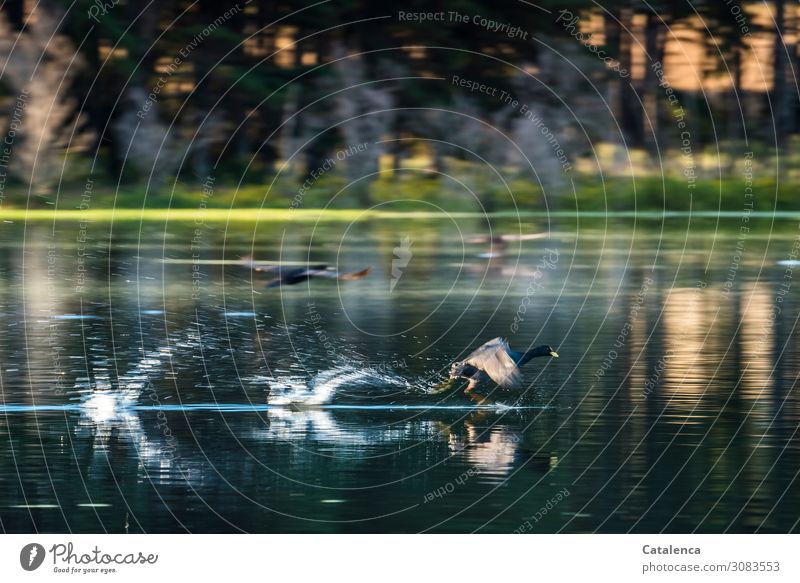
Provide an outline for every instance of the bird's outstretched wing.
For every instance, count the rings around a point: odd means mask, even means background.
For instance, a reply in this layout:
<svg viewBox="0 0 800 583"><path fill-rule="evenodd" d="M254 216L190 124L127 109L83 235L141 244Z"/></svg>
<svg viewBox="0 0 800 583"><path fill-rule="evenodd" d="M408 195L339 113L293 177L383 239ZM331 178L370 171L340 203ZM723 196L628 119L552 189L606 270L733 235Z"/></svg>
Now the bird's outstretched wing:
<svg viewBox="0 0 800 583"><path fill-rule="evenodd" d="M334 268L326 266L313 266L315 267L275 270L279 276L274 278L267 283L268 288L280 287L319 277L320 278L344 280L357 280L362 278L369 274L371 268L369 267L361 271L349 273L340 273Z"/></svg>
<svg viewBox="0 0 800 583"><path fill-rule="evenodd" d="M304 278L308 279L318 277L330 279L349 280L357 280L363 278L371 272L371 266L360 271L347 273L341 273L337 269L326 264L306 265L308 266L286 265L254 261L250 256L241 258L242 264L257 272L266 272L271 274L275 277L267 283L267 287L278 287L288 284L297 283Z"/></svg>
<svg viewBox="0 0 800 583"><path fill-rule="evenodd" d="M509 354L510 349L506 340L499 337L489 341L474 351L466 358L465 362L483 370L491 379L504 388L512 388L520 386L522 376L515 362Z"/></svg>
<svg viewBox="0 0 800 583"><path fill-rule="evenodd" d="M298 265L283 265L272 263L256 261L250 256L241 257L242 264L256 272L263 272L274 273L279 277L288 271L298 269Z"/></svg>
<svg viewBox="0 0 800 583"><path fill-rule="evenodd" d="M324 269L309 269L307 274L311 277L321 277L330 279L347 280L358 280L368 275L371 271L371 266L359 271L347 273L342 273L331 267L327 267Z"/></svg>

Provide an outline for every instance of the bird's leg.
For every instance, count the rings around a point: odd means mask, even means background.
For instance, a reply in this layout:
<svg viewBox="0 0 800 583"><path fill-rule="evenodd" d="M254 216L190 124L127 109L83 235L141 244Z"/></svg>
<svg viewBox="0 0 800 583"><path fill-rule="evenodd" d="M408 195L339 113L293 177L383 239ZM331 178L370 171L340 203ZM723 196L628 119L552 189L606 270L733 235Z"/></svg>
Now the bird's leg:
<svg viewBox="0 0 800 583"><path fill-rule="evenodd" d="M465 423L466 426L471 428L477 426L487 418L487 412L484 410L476 410L469 418ZM475 394L474 393L470 396L474 398Z"/></svg>
<svg viewBox="0 0 800 583"><path fill-rule="evenodd" d="M473 378L470 378L469 381L468 385L465 390L465 393L469 394L477 385L477 380Z"/></svg>
<svg viewBox="0 0 800 583"><path fill-rule="evenodd" d="M476 402L477 405L489 405L494 402L482 395L470 391L466 393L472 400Z"/></svg>

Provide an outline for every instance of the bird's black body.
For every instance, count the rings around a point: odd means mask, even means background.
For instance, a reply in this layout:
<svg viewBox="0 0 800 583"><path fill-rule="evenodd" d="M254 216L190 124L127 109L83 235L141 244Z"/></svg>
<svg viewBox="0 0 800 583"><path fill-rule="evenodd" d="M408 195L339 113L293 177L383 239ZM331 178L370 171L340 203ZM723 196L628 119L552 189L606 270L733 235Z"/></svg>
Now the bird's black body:
<svg viewBox="0 0 800 583"><path fill-rule="evenodd" d="M279 287L283 285L294 285L305 282L312 278L316 272L327 270L329 266L322 264L308 267L288 268L282 268L278 273L278 277L266 284L267 288Z"/></svg>
<svg viewBox="0 0 800 583"><path fill-rule="evenodd" d="M479 369L471 365L466 364L460 369L460 373L459 378L467 378L471 379L477 374L481 372Z"/></svg>
<svg viewBox="0 0 800 583"><path fill-rule="evenodd" d="M551 356L556 352L548 345L543 345L523 353L509 350L509 354L518 366L522 366L532 359L538 357Z"/></svg>
<svg viewBox="0 0 800 583"><path fill-rule="evenodd" d="M265 272L271 274L275 277L266 283L266 287L273 288L289 285L294 285L308 281L313 278L318 278L342 280L356 280L367 276L371 270L370 266L358 272L346 273L339 272L336 268L326 264L320 264L298 267L256 262L247 256L242 261L256 272Z"/></svg>

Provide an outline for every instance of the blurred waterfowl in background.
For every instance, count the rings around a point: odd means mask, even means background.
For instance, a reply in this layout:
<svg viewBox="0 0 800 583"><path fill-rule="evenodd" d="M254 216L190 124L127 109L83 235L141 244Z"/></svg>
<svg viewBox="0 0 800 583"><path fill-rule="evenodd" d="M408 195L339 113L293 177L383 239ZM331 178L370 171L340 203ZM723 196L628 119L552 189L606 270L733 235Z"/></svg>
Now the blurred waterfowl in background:
<svg viewBox="0 0 800 583"><path fill-rule="evenodd" d="M286 285L295 285L315 278L332 279L346 281L358 280L367 276L371 271L371 267L367 267L359 271L353 272L342 272L327 264L319 264L303 266L292 266L257 262L248 257L243 257L242 262L254 271L268 273L276 276L266 283L266 287L271 288L280 287Z"/></svg>
<svg viewBox="0 0 800 583"><path fill-rule="evenodd" d="M510 261L502 257L490 258L489 262L481 261L474 261L467 263L456 263L455 266L462 268L465 273L473 277L490 279L494 281L519 279L526 282L536 278L541 278L547 272L545 270L527 266L514 259Z"/></svg>
<svg viewBox="0 0 800 583"><path fill-rule="evenodd" d="M511 234L489 235L477 235L466 239L466 243L477 244L489 244L489 250L478 255L478 257L485 258L492 258L504 256L508 247L509 242L543 239L549 238L549 233L532 233L530 234L521 234L515 235Z"/></svg>
<svg viewBox="0 0 800 583"><path fill-rule="evenodd" d="M465 378L470 380L465 392L470 393L479 383L491 380L504 388L515 388L520 386L521 380L520 367L533 358L547 356L557 358L558 354L548 345L543 345L525 352L519 352L512 350L505 339L498 337L487 342L471 353L463 360L452 364L450 372L450 379L447 383L447 389L456 378Z"/></svg>

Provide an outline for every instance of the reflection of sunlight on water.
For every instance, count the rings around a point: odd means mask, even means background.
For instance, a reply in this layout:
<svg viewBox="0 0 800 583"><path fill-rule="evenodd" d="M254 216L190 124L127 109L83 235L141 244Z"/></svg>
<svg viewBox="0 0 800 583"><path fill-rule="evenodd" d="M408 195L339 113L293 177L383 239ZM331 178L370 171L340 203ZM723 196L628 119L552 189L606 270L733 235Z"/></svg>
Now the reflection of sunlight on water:
<svg viewBox="0 0 800 583"><path fill-rule="evenodd" d="M672 398L672 405L679 404L682 398L693 400L705 390L707 379L706 363L702 362L704 353L703 349L708 329L706 297L698 294L696 288L673 288L663 308L663 322L666 345L665 351L660 357L666 361L660 380L660 392Z"/></svg>
<svg viewBox="0 0 800 583"><path fill-rule="evenodd" d="M776 326L772 318L773 312L773 291L770 286L757 283L743 298L735 298L742 302L740 327L742 357L740 386L742 387L742 396L749 399L766 398L773 371L773 365L776 355L774 351Z"/></svg>

